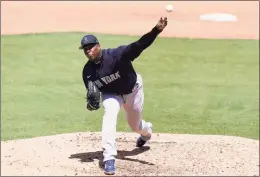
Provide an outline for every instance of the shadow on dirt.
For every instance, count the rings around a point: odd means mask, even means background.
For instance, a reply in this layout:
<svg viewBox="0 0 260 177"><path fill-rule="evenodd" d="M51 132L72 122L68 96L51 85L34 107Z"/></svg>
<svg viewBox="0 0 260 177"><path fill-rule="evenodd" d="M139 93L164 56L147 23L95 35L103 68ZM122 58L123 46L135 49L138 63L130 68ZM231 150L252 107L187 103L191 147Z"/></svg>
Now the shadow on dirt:
<svg viewBox="0 0 260 177"><path fill-rule="evenodd" d="M133 151L118 150L117 153L116 159L132 161L137 162L144 164L150 165L154 165L153 163L145 162L147 161L136 159L126 157L129 156L134 156L149 150L151 148L149 147L141 147L143 148L138 148L131 150ZM69 158L71 159L76 158L80 159L81 162L93 162L95 158L99 160L99 167L102 168L104 167L103 160L103 151L96 151L94 152L90 152L82 153L72 154Z"/></svg>

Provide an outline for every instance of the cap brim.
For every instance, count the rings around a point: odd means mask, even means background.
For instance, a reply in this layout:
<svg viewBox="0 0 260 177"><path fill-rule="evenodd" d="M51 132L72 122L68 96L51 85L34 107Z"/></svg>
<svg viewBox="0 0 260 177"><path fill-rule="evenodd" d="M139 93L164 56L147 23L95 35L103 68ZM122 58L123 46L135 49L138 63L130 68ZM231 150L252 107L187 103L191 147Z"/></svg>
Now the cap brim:
<svg viewBox="0 0 260 177"><path fill-rule="evenodd" d="M94 43L89 43L83 46L80 46L79 49L81 50L85 47L91 45L95 45L100 43L98 42Z"/></svg>

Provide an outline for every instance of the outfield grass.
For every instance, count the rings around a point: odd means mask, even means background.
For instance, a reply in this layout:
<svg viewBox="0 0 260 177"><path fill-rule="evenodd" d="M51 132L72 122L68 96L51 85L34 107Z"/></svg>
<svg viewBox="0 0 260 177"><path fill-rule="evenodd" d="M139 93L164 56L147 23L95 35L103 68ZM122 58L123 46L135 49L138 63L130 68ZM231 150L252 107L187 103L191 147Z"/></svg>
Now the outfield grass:
<svg viewBox="0 0 260 177"><path fill-rule="evenodd" d="M258 41L248 40L199 40L158 38L150 48L145 51L141 57L134 62L137 71L142 74L144 81L145 99L144 116L146 120L153 122L155 132L205 134L214 134L238 136L259 139L259 64ZM1 96L2 140L16 139L63 133L87 131L100 131L103 111L89 112L85 109L85 90L81 75L82 69L86 61L82 51L78 50L79 44L83 33L56 33L52 34L38 34L11 36L2 36L1 71ZM115 47L121 44L126 44L138 39L138 37L124 36L98 35L103 47ZM121 111L120 112L117 131L130 131Z"/></svg>

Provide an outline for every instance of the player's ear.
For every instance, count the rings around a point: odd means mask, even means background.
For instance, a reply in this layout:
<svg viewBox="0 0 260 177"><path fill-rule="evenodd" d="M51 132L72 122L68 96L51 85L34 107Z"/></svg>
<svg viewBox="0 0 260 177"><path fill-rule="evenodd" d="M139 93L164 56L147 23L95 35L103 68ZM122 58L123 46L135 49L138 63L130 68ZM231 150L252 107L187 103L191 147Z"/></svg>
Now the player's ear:
<svg viewBox="0 0 260 177"><path fill-rule="evenodd" d="M100 44L97 44L98 48L101 49L101 48Z"/></svg>

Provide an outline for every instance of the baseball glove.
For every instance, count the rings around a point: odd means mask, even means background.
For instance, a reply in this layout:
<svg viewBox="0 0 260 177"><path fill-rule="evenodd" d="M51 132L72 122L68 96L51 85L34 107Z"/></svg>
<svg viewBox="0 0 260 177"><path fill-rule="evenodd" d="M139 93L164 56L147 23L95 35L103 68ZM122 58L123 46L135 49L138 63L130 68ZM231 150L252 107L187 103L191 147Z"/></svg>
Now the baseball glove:
<svg viewBox="0 0 260 177"><path fill-rule="evenodd" d="M92 81L88 81L88 90L86 100L87 98L87 109L91 111L94 110L96 110L100 108L100 97L101 95L99 90L95 83Z"/></svg>

